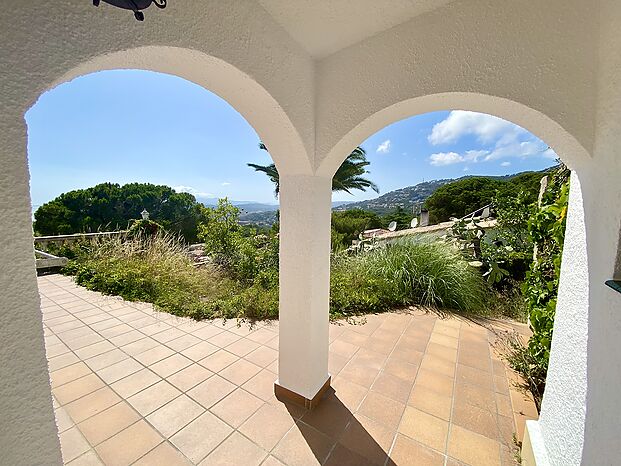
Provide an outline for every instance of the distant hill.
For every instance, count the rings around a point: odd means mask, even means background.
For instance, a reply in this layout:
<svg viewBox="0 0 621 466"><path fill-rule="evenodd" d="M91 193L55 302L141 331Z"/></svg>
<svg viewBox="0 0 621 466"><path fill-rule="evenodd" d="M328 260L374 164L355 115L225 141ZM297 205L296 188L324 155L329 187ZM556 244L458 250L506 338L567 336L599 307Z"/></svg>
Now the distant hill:
<svg viewBox="0 0 621 466"><path fill-rule="evenodd" d="M349 203L335 207L334 210L340 211L354 209L361 209L373 211L380 215L382 215L399 207L410 209L416 205L421 205L436 189L445 184L455 181L454 179L443 179L424 182L411 186L388 192L374 199Z"/></svg>
<svg viewBox="0 0 621 466"><path fill-rule="evenodd" d="M370 210L380 215L383 215L399 207L409 210L415 206L420 207L428 197L432 195L440 186L463 179L473 177L481 177L499 180L500 181L506 181L522 173L498 176L469 175L454 179L446 179L427 181L411 186L388 192L374 199L349 203L334 207L333 210L340 211L354 209ZM541 170L542 174L548 170Z"/></svg>

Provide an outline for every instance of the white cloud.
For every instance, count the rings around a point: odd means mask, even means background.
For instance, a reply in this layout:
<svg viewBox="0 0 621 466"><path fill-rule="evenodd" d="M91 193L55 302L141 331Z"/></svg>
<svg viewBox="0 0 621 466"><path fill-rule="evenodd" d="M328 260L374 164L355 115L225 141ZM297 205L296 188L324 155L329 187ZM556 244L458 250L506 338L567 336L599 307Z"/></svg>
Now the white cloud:
<svg viewBox="0 0 621 466"><path fill-rule="evenodd" d="M505 161L506 162L502 162L500 165L503 167L507 167L511 165L511 162Z"/></svg>
<svg viewBox="0 0 621 466"><path fill-rule="evenodd" d="M464 157L460 155L455 152L448 152L444 153L434 153L429 157L431 165L438 166L443 166L450 165L466 161L465 160Z"/></svg>
<svg viewBox="0 0 621 466"><path fill-rule="evenodd" d="M221 186L228 186L232 184L229 182L223 182L222 181Z"/></svg>
<svg viewBox="0 0 621 466"><path fill-rule="evenodd" d="M473 135L483 144L489 144L495 140L504 138L513 140L520 134L526 131L514 124L500 118L485 114L467 111L456 110L450 112L449 116L444 120L434 125L431 132L428 136L428 141L433 145L453 143L459 140L462 136Z"/></svg>
<svg viewBox="0 0 621 466"><path fill-rule="evenodd" d="M467 167L464 167L463 171L466 172L468 172L470 170L469 167L465 166Z"/></svg>
<svg viewBox="0 0 621 466"><path fill-rule="evenodd" d="M377 153L388 153L390 150L391 145L391 141L388 139L387 139L378 146L376 150Z"/></svg>
<svg viewBox="0 0 621 466"><path fill-rule="evenodd" d="M172 188L177 192L183 192L191 194L195 196L196 197L206 197L211 198L215 197L215 195L211 193L199 191L199 190L193 187L189 186L185 186L179 185L181 186L176 186Z"/></svg>
<svg viewBox="0 0 621 466"><path fill-rule="evenodd" d="M469 162L473 163L491 161L509 158L526 158L536 156L541 156L549 158L557 158L556 154L544 143L522 128L512 123L490 115L466 111L452 111L447 118L435 125L428 137L428 141L433 145L456 143L462 136L473 135L484 148L457 153L453 151L433 154L430 157L430 164L437 166ZM500 165L509 167L510 163L504 163Z"/></svg>

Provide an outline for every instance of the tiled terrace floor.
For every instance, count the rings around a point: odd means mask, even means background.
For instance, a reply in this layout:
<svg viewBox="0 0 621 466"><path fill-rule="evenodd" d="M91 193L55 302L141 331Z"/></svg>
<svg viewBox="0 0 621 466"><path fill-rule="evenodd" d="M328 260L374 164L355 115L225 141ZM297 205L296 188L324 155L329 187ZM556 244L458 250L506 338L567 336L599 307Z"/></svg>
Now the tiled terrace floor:
<svg viewBox="0 0 621 466"><path fill-rule="evenodd" d="M455 318L443 320L419 311L368 316L365 324L331 325L330 367L334 388L320 406L311 413L275 400L272 385L277 376L278 323L237 327L236 322L197 322L156 312L149 305L130 303L79 288L67 277L53 275L39 278L52 389L64 461L72 466L101 464L118 465L292 465L320 464L335 465L397 464L402 465L513 465L512 439L517 419L520 439L524 418L537 416L532 403L510 388L504 366L490 348L491 332L480 326Z"/></svg>

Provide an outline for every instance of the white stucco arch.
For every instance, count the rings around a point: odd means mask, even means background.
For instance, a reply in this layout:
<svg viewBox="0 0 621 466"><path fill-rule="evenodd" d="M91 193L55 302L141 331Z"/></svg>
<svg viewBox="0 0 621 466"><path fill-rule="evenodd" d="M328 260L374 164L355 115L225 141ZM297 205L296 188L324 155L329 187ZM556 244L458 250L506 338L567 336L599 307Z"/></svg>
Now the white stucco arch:
<svg viewBox="0 0 621 466"><path fill-rule="evenodd" d="M576 170L590 158L590 154L576 138L550 117L525 105L502 97L470 92L447 92L418 97L401 101L380 110L364 118L329 150L317 169L317 174L323 176L332 175L351 151L369 137L391 124L409 117L431 112L447 110L468 110L487 114L501 118L526 129L549 145L572 170Z"/></svg>
<svg viewBox="0 0 621 466"><path fill-rule="evenodd" d="M52 82L48 90L79 77L102 71L125 69L137 69L174 75L194 83L222 98L246 119L269 149L273 159L279 170L285 173L306 172L310 171L310 165L302 139L286 113L276 100L258 83L245 73L223 60L192 49L167 46L144 46L100 55L76 66Z"/></svg>
<svg viewBox="0 0 621 466"><path fill-rule="evenodd" d="M587 361L586 352L590 320L589 284L590 256L587 244L591 239L585 215L585 198L583 198L582 177L589 178L589 168L593 161L592 156L579 140L553 119L539 111L515 101L490 95L468 92L449 92L428 95L401 101L380 110L364 118L329 150L317 170L318 175L332 176L352 149L381 129L395 122L415 115L444 110L466 110L489 114L506 120L525 128L548 144L572 171L571 191L559 292L547 383L539 423L530 426L529 448L540 451L539 455L570 461L581 456L585 435L586 412L574 408L586 405L587 393ZM555 434L560 431L573 432L573 436L559 437ZM558 412L571 413L567 416L559 416Z"/></svg>

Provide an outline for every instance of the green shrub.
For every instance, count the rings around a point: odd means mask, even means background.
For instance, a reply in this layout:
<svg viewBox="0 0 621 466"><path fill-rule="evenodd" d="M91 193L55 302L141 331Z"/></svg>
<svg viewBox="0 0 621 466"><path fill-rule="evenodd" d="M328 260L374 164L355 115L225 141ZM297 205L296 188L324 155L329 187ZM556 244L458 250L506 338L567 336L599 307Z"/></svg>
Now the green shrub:
<svg viewBox="0 0 621 466"><path fill-rule="evenodd" d="M456 249L444 243L409 239L392 243L365 253L353 256L340 255L333 261L331 281L331 312L336 315L345 315L353 313L382 311L399 306L418 305L470 313L485 313L486 286L484 281L476 270L469 266Z"/></svg>

